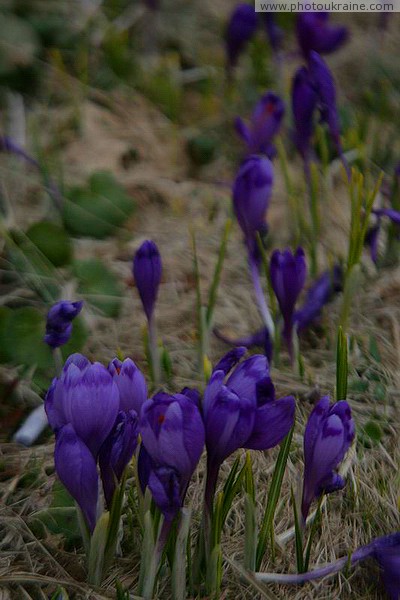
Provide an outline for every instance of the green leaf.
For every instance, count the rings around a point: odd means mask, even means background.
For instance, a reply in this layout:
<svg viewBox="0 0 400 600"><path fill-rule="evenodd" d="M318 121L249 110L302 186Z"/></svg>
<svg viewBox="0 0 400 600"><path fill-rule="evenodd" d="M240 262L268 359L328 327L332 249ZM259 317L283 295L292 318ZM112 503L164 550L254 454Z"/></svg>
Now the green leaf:
<svg viewBox="0 0 400 600"><path fill-rule="evenodd" d="M337 346L336 371L336 401L345 400L347 396L348 366L348 350L347 335L343 331L343 329L340 325L338 329Z"/></svg>
<svg viewBox="0 0 400 600"><path fill-rule="evenodd" d="M9 320L5 328L1 342L7 348L11 361L15 364L34 365L43 369L52 369L53 365L53 358L50 348L43 342L43 338L45 331L45 323L42 313L31 307L22 307L12 311L12 316Z"/></svg>
<svg viewBox="0 0 400 600"><path fill-rule="evenodd" d="M246 463L243 466L239 473L238 472L239 467L240 463L240 456L238 456L235 461L232 467L223 489L223 502L221 520L222 528L225 523L227 516L232 505L233 500L237 493L240 491L245 473Z"/></svg>
<svg viewBox="0 0 400 600"><path fill-rule="evenodd" d="M375 420L369 420L365 425L363 429L364 434L375 444L377 444L381 442L383 436L383 432L381 426Z"/></svg>
<svg viewBox="0 0 400 600"><path fill-rule="evenodd" d="M216 303L221 274L225 256L227 244L230 232L232 222L229 218L225 226L220 247L212 281L209 293L206 317L206 323L209 329L212 326L213 314Z"/></svg>
<svg viewBox="0 0 400 600"><path fill-rule="evenodd" d="M201 166L205 165L209 163L213 160L215 156L216 146L215 140L208 136L203 134L200 134L189 139L187 143L187 151L189 156L193 163L197 166Z"/></svg>
<svg viewBox="0 0 400 600"><path fill-rule="evenodd" d="M303 541L303 530L300 524L299 518L296 501L292 488L291 493L291 499L293 510L294 515L295 531L295 539L296 557L297 569L298 573L303 573L304 571Z"/></svg>
<svg viewBox="0 0 400 600"><path fill-rule="evenodd" d="M266 550L268 539L273 540L274 535L273 526L274 517L280 494L283 478L285 471L291 445L294 429L294 424L293 426L283 441L279 453L278 458L276 462L272 479L268 494L268 498L265 511L262 522L260 532L257 549L256 562L256 571L260 570L261 564Z"/></svg>
<svg viewBox="0 0 400 600"><path fill-rule="evenodd" d="M118 317L120 311L123 292L118 279L100 260L94 258L85 260L77 261L73 262L73 270L74 274L78 280L78 292L84 297L87 302L95 307L106 316L111 318Z"/></svg>
<svg viewBox="0 0 400 600"><path fill-rule="evenodd" d="M11 349L10 344L6 342L7 339L5 333L9 325L10 320L12 317L13 312L10 308L2 306L0 309L0 362L3 363L9 362L11 359Z"/></svg>
<svg viewBox="0 0 400 600"><path fill-rule="evenodd" d="M176 541L174 558L171 577L172 593L173 600L185 600L187 597L186 574L186 553L189 538L191 514L188 510L182 508L178 534Z"/></svg>
<svg viewBox="0 0 400 600"><path fill-rule="evenodd" d="M71 240L63 228L54 223L46 221L42 221L34 224L26 231L26 236L35 247L56 267L61 267L70 263L72 259L73 249Z"/></svg>
<svg viewBox="0 0 400 600"><path fill-rule="evenodd" d="M255 502L253 496L249 493L245 493L245 538L244 561L245 568L251 571L255 571L256 564L257 544L257 531L256 508Z"/></svg>
<svg viewBox="0 0 400 600"><path fill-rule="evenodd" d="M98 520L91 539L89 556L88 571L88 583L95 585L100 586L104 575L103 571L105 550L108 534L108 530L110 514L108 512L104 512Z"/></svg>
<svg viewBox="0 0 400 600"><path fill-rule="evenodd" d="M63 215L64 223L68 230L75 235L91 237L101 239L110 235L126 221L127 217L131 215L135 208L134 200L127 194L123 187L119 184L111 173L105 172L97 172L91 176L86 186L72 188L65 193L66 200L64 204Z"/></svg>

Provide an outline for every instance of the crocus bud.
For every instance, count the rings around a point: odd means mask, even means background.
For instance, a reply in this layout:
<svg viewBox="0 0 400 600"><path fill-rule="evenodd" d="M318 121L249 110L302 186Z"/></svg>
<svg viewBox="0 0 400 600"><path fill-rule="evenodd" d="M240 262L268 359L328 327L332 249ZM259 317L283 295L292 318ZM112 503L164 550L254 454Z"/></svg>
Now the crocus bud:
<svg viewBox="0 0 400 600"><path fill-rule="evenodd" d="M299 13L297 16L297 35L300 48L307 59L311 51L315 51L321 54L327 54L333 52L341 46L348 39L348 31L346 27L342 26L336 26L329 23L330 14L326 12L310 12L306 13Z"/></svg>
<svg viewBox="0 0 400 600"><path fill-rule="evenodd" d="M56 436L56 441L54 457L56 471L59 478L65 487L80 507L91 532L93 532L96 523L96 519L98 495L98 476L96 466L96 462L90 450L77 434L71 424L67 424L60 429Z"/></svg>
<svg viewBox="0 0 400 600"><path fill-rule="evenodd" d="M284 114L284 104L280 97L270 91L259 100L252 114L250 127L247 127L240 117L237 117L235 124L237 132L247 144L249 153L259 153L266 154L268 158L273 158L276 152L275 148L272 143L273 138L278 132L280 128Z"/></svg>
<svg viewBox="0 0 400 600"><path fill-rule="evenodd" d="M121 411L118 415L114 426L101 448L99 454L99 463L105 498L108 507L111 507L112 500L117 484L121 479L125 469L132 458L136 448L138 439L138 418L137 414L133 409L127 412Z"/></svg>
<svg viewBox="0 0 400 600"><path fill-rule="evenodd" d="M289 397L276 401L273 387L269 374L268 362L265 356L255 355L236 366L238 361L243 354L243 349L233 349L216 366L204 393L203 410L206 435L207 459L207 476L206 501L210 511L220 464L231 454L239 448L265 450L278 444L288 432L293 423L294 413L294 397ZM225 382L225 378L233 367L232 373Z"/></svg>
<svg viewBox="0 0 400 600"><path fill-rule="evenodd" d="M122 363L119 359L115 358L108 364L108 370L112 376L119 390L120 404L120 410L127 412L133 410L140 416L142 406L147 399L147 385L144 375L136 365L132 359L126 358Z"/></svg>
<svg viewBox="0 0 400 600"><path fill-rule="evenodd" d="M140 422L140 431L143 445L139 457L139 473L142 489L147 485L152 492L154 500L162 511L166 519L172 520L178 509L182 506L189 481L197 465L204 447L204 425L194 395L185 393L173 395L158 393L143 405Z"/></svg>
<svg viewBox="0 0 400 600"><path fill-rule="evenodd" d="M320 315L324 306L333 298L334 294L342 290L343 286L343 272L340 265L336 265L333 270L324 272L314 283L308 291L303 306L294 314L293 321L299 333L313 324Z"/></svg>
<svg viewBox="0 0 400 600"><path fill-rule="evenodd" d="M325 396L320 400L311 413L306 426L304 437L304 470L303 489L301 510L303 519L306 520L312 501L324 493L330 493L344 487L345 483L344 478L336 471L352 444L355 434L355 429L349 404L345 400L330 405L329 396Z"/></svg>
<svg viewBox="0 0 400 600"><path fill-rule="evenodd" d="M110 374L104 366L98 363L91 364L79 355L74 355L72 360L67 361L59 378L54 379L45 399L45 409L48 416L50 426L57 432L60 428L67 424L71 424L75 432L96 458L101 446L114 426L119 409L119 395L118 388Z"/></svg>
<svg viewBox="0 0 400 600"><path fill-rule="evenodd" d="M336 90L334 80L331 72L326 63L317 52L311 51L309 58L309 69L311 78L315 89L318 95L318 105L320 112L322 121L327 124L333 140L340 153L340 131L339 120L336 102Z"/></svg>
<svg viewBox="0 0 400 600"><path fill-rule="evenodd" d="M300 67L296 72L293 80L292 89L292 109L295 129L294 136L294 141L298 150L305 161L309 156L311 140L314 132L314 115L318 100L318 95L313 84L309 71L306 67Z"/></svg>
<svg viewBox="0 0 400 600"><path fill-rule="evenodd" d="M133 267L133 273L135 281L147 319L150 321L154 310L155 303L157 298L159 285L161 280L162 268L161 256L155 243L150 240L146 240L139 248L134 256Z"/></svg>
<svg viewBox="0 0 400 600"><path fill-rule="evenodd" d="M375 545L374 556L380 566L382 579L387 593L391 600L399 600L400 596L400 533L392 535L388 541L389 536L385 536L384 541L385 542L376 540Z"/></svg>
<svg viewBox="0 0 400 600"><path fill-rule="evenodd" d="M72 333L72 321L80 312L83 305L82 301L73 302L65 301L60 301L52 306L47 314L46 329L46 333L43 341L53 348L60 347L68 342Z"/></svg>
<svg viewBox="0 0 400 600"><path fill-rule="evenodd" d="M265 231L267 227L266 222L266 214L272 189L273 181L273 167L271 161L265 157L256 155L252 155L243 162L240 167L233 186L233 206L236 217L241 228L244 234L246 243L250 252L254 253L256 246L256 233Z"/></svg>
<svg viewBox="0 0 400 600"><path fill-rule="evenodd" d="M236 65L239 57L254 34L257 28L257 15L253 6L246 4L238 4L232 12L226 31L226 49L228 65L231 69Z"/></svg>
<svg viewBox="0 0 400 600"><path fill-rule="evenodd" d="M265 29L267 36L269 42L273 51L276 52L279 50L282 44L283 34L282 28L277 25L275 18L274 13L266 13L262 12L260 16L264 17Z"/></svg>
<svg viewBox="0 0 400 600"><path fill-rule="evenodd" d="M289 249L282 252L275 250L271 256L270 265L270 270L271 284L278 301L284 322L283 336L288 346L289 352L292 356L292 337L293 317L296 301L304 286L307 273L307 269L304 252L302 248L298 248L294 255Z"/></svg>

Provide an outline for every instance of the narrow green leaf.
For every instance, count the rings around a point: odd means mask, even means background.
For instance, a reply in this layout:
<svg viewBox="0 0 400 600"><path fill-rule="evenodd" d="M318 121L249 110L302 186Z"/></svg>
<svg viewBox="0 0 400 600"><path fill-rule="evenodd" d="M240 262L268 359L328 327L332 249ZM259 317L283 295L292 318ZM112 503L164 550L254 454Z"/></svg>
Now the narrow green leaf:
<svg viewBox="0 0 400 600"><path fill-rule="evenodd" d="M348 368L348 350L347 335L343 331L342 325L338 327L337 345L336 370L336 401L345 400L347 396Z"/></svg>
<svg viewBox="0 0 400 600"><path fill-rule="evenodd" d="M304 564L304 572L308 571L311 553L312 545L313 540L317 531L320 526L321 522L321 510L322 502L325 496L322 494L319 500L316 513L312 523L307 544L305 557Z"/></svg>
<svg viewBox="0 0 400 600"><path fill-rule="evenodd" d="M303 543L303 531L299 521L297 506L295 497L292 488L291 493L291 499L293 508L295 529L295 539L296 557L297 569L298 573L303 573L304 571Z"/></svg>
<svg viewBox="0 0 400 600"><path fill-rule="evenodd" d="M104 572L105 574L114 558L115 552L120 526L121 516L124 498L125 486L127 474L127 469L124 474L119 485L116 490L113 497L108 528L107 537L104 560Z"/></svg>
<svg viewBox="0 0 400 600"><path fill-rule="evenodd" d="M186 584L186 552L189 536L191 512L185 509L182 509L178 533L175 546L175 551L173 563L171 579L172 591L172 596L173 600L185 600L187 587Z"/></svg>
<svg viewBox="0 0 400 600"><path fill-rule="evenodd" d="M157 566L154 559L155 551L155 545L154 526L152 516L149 509L144 516L144 530L141 551L140 571L138 585L138 594L145 596L145 591L151 587L151 591L153 590L156 574Z"/></svg>
<svg viewBox="0 0 400 600"><path fill-rule="evenodd" d="M242 482L245 474L246 462L243 466L239 473L237 475L237 469L239 465L240 459L239 457L235 462L229 477L224 487L223 494L223 503L221 519L222 527L225 523L227 516L232 505L233 500L236 495L240 490L242 486ZM234 477L229 479L232 473L234 466L235 468Z"/></svg>
<svg viewBox="0 0 400 600"><path fill-rule="evenodd" d="M225 256L227 244L231 228L232 222L229 218L225 226L222 238L217 260L209 293L206 317L206 323L208 328L212 327L213 314L217 298L218 290L220 282L221 274Z"/></svg>
<svg viewBox="0 0 400 600"><path fill-rule="evenodd" d="M266 550L268 539L273 540L274 533L273 528L274 517L281 490L282 483L291 445L294 429L294 424L293 426L283 441L279 453L268 494L268 498L265 511L262 522L258 541L256 559L256 571L260 569L262 560Z"/></svg>
<svg viewBox="0 0 400 600"><path fill-rule="evenodd" d="M206 582L207 588L208 593L216 600L220 597L221 584L222 578L222 553L220 543L213 548L211 553L209 562L207 570Z"/></svg>
<svg viewBox="0 0 400 600"><path fill-rule="evenodd" d="M89 556L88 573L88 583L95 585L100 586L103 578L104 557L108 532L109 520L110 514L106 511L100 518L97 523L91 539Z"/></svg>
<svg viewBox="0 0 400 600"><path fill-rule="evenodd" d="M251 571L255 571L256 564L257 544L257 532L256 507L254 499L250 493L245 493L245 537L244 560L244 564L245 568Z"/></svg>
<svg viewBox="0 0 400 600"><path fill-rule="evenodd" d="M252 465L251 455L249 451L247 451L246 454L245 466L244 479L244 485L245 491L255 502L255 489Z"/></svg>

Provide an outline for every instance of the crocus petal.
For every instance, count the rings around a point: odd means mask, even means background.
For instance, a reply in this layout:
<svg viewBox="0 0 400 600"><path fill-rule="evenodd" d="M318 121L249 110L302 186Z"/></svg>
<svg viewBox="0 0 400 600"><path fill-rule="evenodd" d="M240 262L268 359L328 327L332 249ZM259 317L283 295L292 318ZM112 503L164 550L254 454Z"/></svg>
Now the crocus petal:
<svg viewBox="0 0 400 600"><path fill-rule="evenodd" d="M256 385L259 380L263 379L269 375L269 366L266 357L262 355L254 355L241 363L235 370L229 378L227 382L228 387L238 395L236 396L247 398L256 397Z"/></svg>
<svg viewBox="0 0 400 600"><path fill-rule="evenodd" d="M307 158L310 151L311 140L314 130L314 116L318 101L318 95L313 84L310 74L307 68L303 66L297 70L293 80L292 89L292 107L295 129L295 143L303 158Z"/></svg>
<svg viewBox="0 0 400 600"><path fill-rule="evenodd" d="M155 503L163 514L167 521L172 521L178 512L182 504L180 490L179 476L174 470L168 467L160 467L151 471L149 476L148 485Z"/></svg>
<svg viewBox="0 0 400 600"><path fill-rule="evenodd" d="M250 130L244 122L240 117L236 117L234 123L234 125L235 129L238 134L245 142L248 146L250 144L251 136Z"/></svg>
<svg viewBox="0 0 400 600"><path fill-rule="evenodd" d="M263 328L250 335L234 339L222 334L218 329L214 329L214 333L217 338L230 346L251 348L254 347L262 347L269 363L271 361L273 353L273 346L268 328L264 327Z"/></svg>
<svg viewBox="0 0 400 600"><path fill-rule="evenodd" d="M310 52L309 65L310 73L318 96L321 115L322 120L327 123L332 137L336 145L340 143L339 135L340 131L338 114L336 102L336 90L334 80L331 72L327 65L317 52Z"/></svg>
<svg viewBox="0 0 400 600"><path fill-rule="evenodd" d="M310 12L306 13L299 13L297 17L297 33L299 44L306 59L313 50L319 53L324 54L331 53L341 46L346 40L348 36L348 32L347 27L331 25L329 22L329 13L323 12Z"/></svg>
<svg viewBox="0 0 400 600"><path fill-rule="evenodd" d="M141 407L147 399L147 386L145 378L143 374L133 361L128 357L122 362L115 358L108 366L108 370L112 376L119 390L120 402L120 410L127 412L133 410L140 415Z"/></svg>
<svg viewBox="0 0 400 600"><path fill-rule="evenodd" d="M226 354L220 360L214 368L212 372L218 371L222 371L226 376L240 360L246 352L246 347L239 347L231 350Z"/></svg>
<svg viewBox="0 0 400 600"><path fill-rule="evenodd" d="M134 256L133 267L133 273L135 281L147 319L150 321L153 313L156 300L161 279L162 269L161 257L158 249L155 243L150 240L146 240L139 248Z"/></svg>
<svg viewBox="0 0 400 600"><path fill-rule="evenodd" d="M98 476L96 468L96 463L91 452L84 443L76 434L72 425L63 426L57 435L54 458L56 471L61 481L71 495L76 501L80 507L91 532L95 528L98 494Z"/></svg>
<svg viewBox="0 0 400 600"><path fill-rule="evenodd" d="M257 15L255 12L254 7L243 3L236 6L231 15L226 32L226 48L228 64L231 68L235 66L239 57L254 34L257 28Z"/></svg>
<svg viewBox="0 0 400 600"><path fill-rule="evenodd" d="M80 312L83 305L82 301L78 302L60 301L53 305L50 309L47 315L46 326L46 333L44 337L44 340L50 347L55 348L59 347L67 343L71 336L72 332L72 321Z"/></svg>
<svg viewBox="0 0 400 600"><path fill-rule="evenodd" d="M252 433L244 445L245 448L256 450L266 450L275 446L280 443L290 430L294 422L295 404L295 400L293 396L288 396L279 400L267 403L258 408L255 414L254 427Z"/></svg>
<svg viewBox="0 0 400 600"><path fill-rule="evenodd" d="M224 371L214 371L207 385L204 393L203 404L203 411L205 418L208 413L215 401L219 393L222 388L225 377Z"/></svg>
<svg viewBox="0 0 400 600"><path fill-rule="evenodd" d="M114 425L119 409L119 394L118 389L107 369L99 363L95 363L86 369L78 380L71 385L70 400L70 420L77 434L86 444L96 457L101 446L107 437Z"/></svg>
<svg viewBox="0 0 400 600"><path fill-rule="evenodd" d="M332 273L328 270L320 276L309 289L303 306L294 314L293 321L296 325L299 333L311 325L320 315L323 308L332 298L334 294L342 289L343 273L341 267L337 264Z"/></svg>
<svg viewBox="0 0 400 600"><path fill-rule="evenodd" d="M384 216L388 217L391 221L397 225L400 225L400 211L399 211L392 209L388 209L382 208L384 209L374 209L372 212L379 217Z"/></svg>

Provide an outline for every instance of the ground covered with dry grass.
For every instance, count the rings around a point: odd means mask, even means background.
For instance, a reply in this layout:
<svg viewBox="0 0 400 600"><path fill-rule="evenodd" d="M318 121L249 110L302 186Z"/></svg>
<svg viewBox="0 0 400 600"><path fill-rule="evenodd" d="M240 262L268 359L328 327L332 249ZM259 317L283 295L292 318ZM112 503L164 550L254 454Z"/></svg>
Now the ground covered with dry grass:
<svg viewBox="0 0 400 600"><path fill-rule="evenodd" d="M172 360L173 376L164 389L173 391L185 386L204 387L198 367L195 279L190 235L195 231L203 292L209 286L225 222L231 214L230 188L241 150L231 127L232 117L247 105L241 70L238 87L227 95L223 82L222 50L217 41L218 24L228 8L221 3L194 3L193 14L179 15L190 27L183 28L180 41L185 55L200 57L203 65L212 64L211 92L204 95L194 85L183 89L179 119L171 119L143 92L123 84L110 93L83 82L54 63L40 63L44 76L43 92L31 102L28 117L30 151L40 147L52 172L61 172L66 185L82 183L93 171L110 170L136 202L136 211L113 236L103 240L74 238L75 259L100 258L119 279L123 292L119 317L108 319L85 298L84 323L90 333L82 350L91 358L107 363L118 352L131 357L146 371L142 340L145 321L131 274L132 255L143 239L155 239L162 255L164 268L157 309L158 329ZM400 268L395 265L375 269L366 253L363 262L363 277L353 301L348 331L350 337L348 397L357 427L357 445L349 466L346 489L327 498L323 506L322 528L312 551L312 566L328 563L376 537L399 529L400 473L399 423L400 409ZM139 529L128 498L122 553L100 590L90 588L85 582L84 560L71 511L63 514L62 526L43 514L54 502L53 438L47 431L31 449L11 442L12 433L37 401L36 388L31 386L32 372L9 364L1 366L2 396L0 435L0 599L46 598L61 584L73 598L115 598L115 580L134 590L140 557ZM335 392L335 340L342 298L339 294L324 312L321 323L300 340L305 372L301 379L283 354L280 366L271 369L278 396L293 394L297 399L297 423L275 521L276 549L265 556L262 571L294 572L295 554L290 489L297 486L302 474L302 433L312 406L321 395ZM242 570L244 535L244 500L237 496L223 535L224 576L222 598L365 599L384 598L376 567L369 563L337 576L297 588L259 584ZM397 73L390 60L399 43L395 18L383 43L370 15L353 23L352 41L329 62L341 86L340 103L350 107L347 148L351 148L351 126L362 86L376 85L365 64L377 48L376 61ZM238 336L257 329L260 324L239 229L234 222L224 265L214 324L227 335ZM49 201L35 172L12 156L0 157L1 192L9 209L7 227L24 229L49 213ZM322 230L320 244L320 269L337 257L345 259L349 226L349 200L340 165L330 167L322 197ZM283 175L278 163L269 216L271 249L291 244L291 214ZM192 131L208 131L219 141L213 162L205 166L192 165L185 148ZM22 276L17 285L1 280L3 306L33 305L46 313L46 305L27 286ZM253 453L258 507L264 507L277 449L266 453ZM378 164L371 149L376 140L389 140L394 154L399 140L389 124L372 115L370 136L364 148L374 174ZM200 519L204 466L202 462L189 489L187 502ZM304 196L301 165L293 155L288 165L296 196ZM76 298L76 281L60 268L58 274L62 297ZM211 38L216 60L209 61L211 51L187 49L193 27L198 41ZM289 83L296 61L292 56L284 66L281 85L287 100ZM213 337L210 358L214 364L227 347ZM156 595L162 600L171 597L167 577ZM7 269L7 259L3 253L2 270ZM212 26L209 31L203 30L208 18ZM365 27L371 32L367 40L363 33ZM230 466L224 464L222 481ZM383 76L383 66L374 70Z"/></svg>

